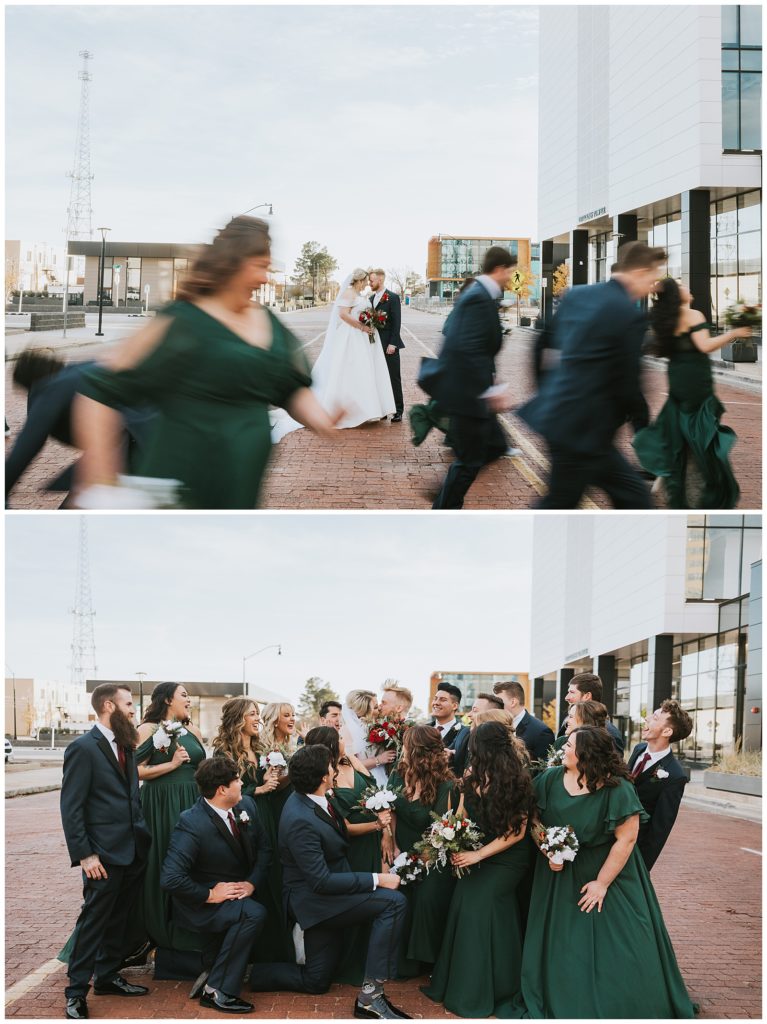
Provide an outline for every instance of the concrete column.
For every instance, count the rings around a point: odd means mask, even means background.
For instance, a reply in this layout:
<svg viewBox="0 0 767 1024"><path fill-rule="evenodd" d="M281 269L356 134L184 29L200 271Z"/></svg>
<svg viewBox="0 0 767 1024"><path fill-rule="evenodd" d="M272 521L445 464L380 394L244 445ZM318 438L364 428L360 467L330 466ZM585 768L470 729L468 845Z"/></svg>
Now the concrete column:
<svg viewBox="0 0 767 1024"><path fill-rule="evenodd" d="M706 189L695 189L681 193L681 227L682 249L681 253L682 273L682 283L694 294L693 307L703 313L707 321L711 318L710 192Z"/></svg>
<svg viewBox="0 0 767 1024"><path fill-rule="evenodd" d="M638 219L636 214L620 214L613 217L613 233L620 236L617 240L618 247L628 242L637 240L637 225Z"/></svg>
<svg viewBox="0 0 767 1024"><path fill-rule="evenodd" d="M588 284L588 230L573 230L570 234L571 280L571 286Z"/></svg>
<svg viewBox="0 0 767 1024"><path fill-rule="evenodd" d="M663 634L648 638L648 713L658 707L663 700L671 698L672 692L673 634Z"/></svg>
<svg viewBox="0 0 767 1024"><path fill-rule="evenodd" d="M561 723L567 714L569 706L565 700L565 696L570 682L575 674L575 670L571 668L560 668L558 675L558 688L559 692L558 707L557 729L554 730L556 734Z"/></svg>
<svg viewBox="0 0 767 1024"><path fill-rule="evenodd" d="M762 564L760 560L752 566L750 586L748 638L748 661L747 665L743 715L743 750L760 750L762 746L762 675L761 671L762 653Z"/></svg>
<svg viewBox="0 0 767 1024"><path fill-rule="evenodd" d="M603 685L603 702L606 706L610 715L614 715L615 709L616 671L614 655L601 655L596 658L594 670L597 675L601 678Z"/></svg>
<svg viewBox="0 0 767 1024"><path fill-rule="evenodd" d="M535 677L533 681L532 694L531 693L533 707L529 710L537 717L541 717L544 702L543 695L544 680L543 677Z"/></svg>

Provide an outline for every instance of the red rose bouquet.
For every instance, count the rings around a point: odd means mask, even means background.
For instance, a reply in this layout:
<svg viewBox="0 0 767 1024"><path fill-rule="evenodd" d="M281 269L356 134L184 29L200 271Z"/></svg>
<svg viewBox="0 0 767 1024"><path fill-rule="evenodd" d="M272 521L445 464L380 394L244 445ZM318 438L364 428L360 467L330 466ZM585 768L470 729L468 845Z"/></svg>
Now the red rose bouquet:
<svg viewBox="0 0 767 1024"><path fill-rule="evenodd" d="M377 310L371 306L362 310L359 317L360 322L367 328L371 327L378 329L384 328L388 319L388 314L384 311ZM376 339L374 332L369 334L369 340L371 344L375 343Z"/></svg>

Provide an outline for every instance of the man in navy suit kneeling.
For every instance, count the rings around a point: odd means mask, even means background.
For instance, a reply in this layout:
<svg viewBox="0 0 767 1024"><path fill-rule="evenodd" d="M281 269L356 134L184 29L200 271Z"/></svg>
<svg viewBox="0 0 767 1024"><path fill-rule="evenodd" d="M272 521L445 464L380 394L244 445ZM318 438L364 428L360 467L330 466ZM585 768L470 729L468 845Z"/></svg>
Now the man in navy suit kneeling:
<svg viewBox="0 0 767 1024"><path fill-rule="evenodd" d="M210 971L199 976L190 994L193 999L200 994L200 1005L228 1013L251 1013L255 1006L239 997L252 945L263 928L268 913L257 898L266 888L271 855L270 845L252 798L241 796L242 784L236 762L226 757L216 757L201 761L194 778L202 795L195 805L181 815L172 836L161 874L161 887L172 895L174 915L182 926L223 938Z"/></svg>

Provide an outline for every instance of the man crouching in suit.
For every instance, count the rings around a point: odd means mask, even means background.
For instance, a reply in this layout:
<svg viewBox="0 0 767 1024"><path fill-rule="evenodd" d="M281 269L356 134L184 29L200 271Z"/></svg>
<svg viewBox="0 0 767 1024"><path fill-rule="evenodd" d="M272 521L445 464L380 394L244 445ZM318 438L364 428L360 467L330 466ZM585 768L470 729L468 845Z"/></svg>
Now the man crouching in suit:
<svg viewBox="0 0 767 1024"><path fill-rule="evenodd" d="M629 758L628 767L640 801L650 817L648 821L640 825L637 846L649 872L662 851L676 819L688 778L672 751L670 744L686 738L690 735L693 725L691 718L681 707L677 701L668 699L646 719L642 734L643 742L636 745Z"/></svg>
<svg viewBox="0 0 767 1024"><path fill-rule="evenodd" d="M236 763L228 757L216 757L201 761L194 778L202 795L195 805L181 815L173 833L161 874L161 887L172 895L174 916L182 926L212 935L221 942L210 970L202 973L193 986L190 997L200 996L200 1005L228 1013L252 1012L255 1006L239 997L252 945L263 928L268 913L257 897L266 887L271 855L270 845L252 798L241 796L242 783Z"/></svg>
<svg viewBox="0 0 767 1024"><path fill-rule="evenodd" d="M391 1004L384 993L384 981L395 976L401 934L404 926L407 904L403 895L394 891L399 885L399 877L389 873L352 872L347 859L348 846L345 823L337 817L325 794L331 787L332 768L330 750L321 744L303 746L289 759L289 778L295 790L286 802L280 820L278 841L283 870L283 898L289 923L297 922L304 933L305 965L281 963L253 965L250 987L255 991L289 990L318 994L328 991L350 929L359 924L371 925L363 983L354 1006L354 1018L411 1019Z"/></svg>

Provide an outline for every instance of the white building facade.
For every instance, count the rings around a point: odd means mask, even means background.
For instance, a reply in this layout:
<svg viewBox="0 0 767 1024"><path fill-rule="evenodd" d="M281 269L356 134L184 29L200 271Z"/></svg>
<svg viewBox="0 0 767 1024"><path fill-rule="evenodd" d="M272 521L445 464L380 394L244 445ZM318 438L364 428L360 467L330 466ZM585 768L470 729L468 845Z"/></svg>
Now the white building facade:
<svg viewBox="0 0 767 1024"><path fill-rule="evenodd" d="M569 6L540 8L539 219L543 269L550 294L553 269L567 261L572 286L607 280L619 244L636 238L668 249L668 273L691 287L698 309L715 322L735 299L761 303L761 8L755 5Z"/></svg>
<svg viewBox="0 0 767 1024"><path fill-rule="evenodd" d="M759 749L761 742L761 681L759 653L749 659L749 649L761 651L761 516L711 515L626 517L619 515L538 516L534 525L531 663L535 713L546 712L560 722L565 713L564 697L570 677L578 671L594 671L602 677L608 709L629 743L638 741L642 717L669 696L679 700L696 722L692 736L680 745L680 753L691 762L710 763L716 754L732 751L742 739L745 746Z"/></svg>

